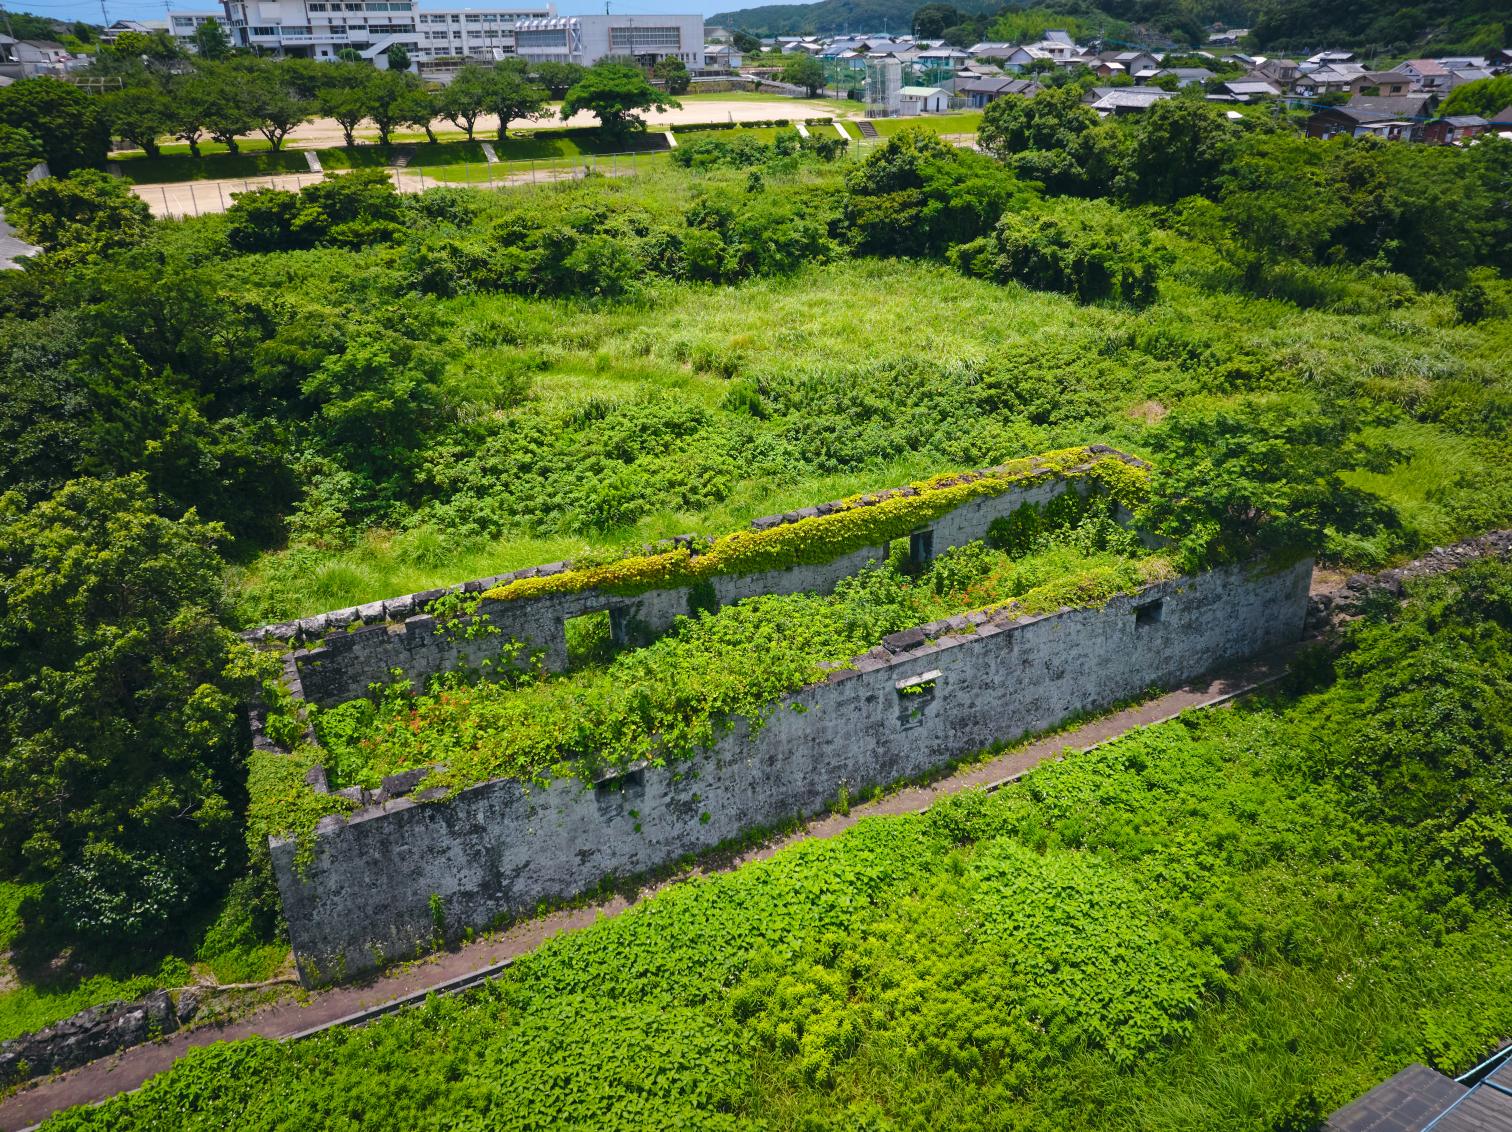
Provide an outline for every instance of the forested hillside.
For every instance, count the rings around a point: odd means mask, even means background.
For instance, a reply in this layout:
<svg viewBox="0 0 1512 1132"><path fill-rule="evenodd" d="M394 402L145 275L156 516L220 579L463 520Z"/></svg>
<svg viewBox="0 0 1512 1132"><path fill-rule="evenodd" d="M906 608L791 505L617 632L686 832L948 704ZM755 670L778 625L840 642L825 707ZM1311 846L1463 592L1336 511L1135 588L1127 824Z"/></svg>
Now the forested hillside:
<svg viewBox="0 0 1512 1132"><path fill-rule="evenodd" d="M1068 0L1002 5L964 2L947 5L963 15L981 17L984 39L1002 38L988 30L995 16L1018 18L1027 10L1045 15L1050 26L1074 29L1087 38L1103 36L1117 43L1140 44L1168 40L1176 45L1202 46L1212 25L1251 29L1255 47L1269 51L1298 51L1337 47L1357 49L1373 55L1456 51L1486 53L1508 44L1508 12L1497 0L1443 0L1409 7L1383 0L1367 0L1358 4L1319 3L1314 0L1103 0L1097 4ZM710 23L763 35L910 32L919 3L909 0L821 0L817 3L769 5L722 12L708 17Z"/></svg>

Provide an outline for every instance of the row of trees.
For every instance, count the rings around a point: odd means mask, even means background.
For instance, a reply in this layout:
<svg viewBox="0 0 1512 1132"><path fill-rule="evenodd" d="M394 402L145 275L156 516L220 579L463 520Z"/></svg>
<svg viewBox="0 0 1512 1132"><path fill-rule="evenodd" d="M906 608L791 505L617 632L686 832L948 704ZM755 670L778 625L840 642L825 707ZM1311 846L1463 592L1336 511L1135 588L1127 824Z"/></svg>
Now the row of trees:
<svg viewBox="0 0 1512 1132"><path fill-rule="evenodd" d="M652 85L638 67L607 61L588 69L568 64L543 64L533 68L518 60L465 65L449 85L432 87L413 73L352 62L327 63L301 59L275 60L242 54L169 69L138 65L121 88L97 96L54 78L27 79L0 90L0 178L13 184L42 159L55 174L102 166L112 139L158 157L164 138L184 142L196 157L207 138L237 153L240 139L259 133L276 152L294 128L320 115L337 121L350 147L361 124L370 122L385 145L397 128L422 129L433 142L436 121L450 122L473 139L479 121L490 114L499 118L498 135L502 140L511 121L546 117L551 98L563 98L562 118L584 111L595 115L606 132L618 133L644 127L638 111L677 105L674 100Z"/></svg>

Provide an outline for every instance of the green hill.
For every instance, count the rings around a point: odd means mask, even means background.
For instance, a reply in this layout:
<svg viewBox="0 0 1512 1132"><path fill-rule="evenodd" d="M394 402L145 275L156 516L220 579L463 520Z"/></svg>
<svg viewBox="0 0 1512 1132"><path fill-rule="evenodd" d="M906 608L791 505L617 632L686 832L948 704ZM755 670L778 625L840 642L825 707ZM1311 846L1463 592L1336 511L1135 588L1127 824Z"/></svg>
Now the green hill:
<svg viewBox="0 0 1512 1132"><path fill-rule="evenodd" d="M1051 0L1041 5L977 3L967 0L953 6L990 39L992 17L1029 12L1086 27L1137 28L1129 36L1138 41L1202 43L1213 24L1252 28L1257 47L1295 51L1333 46L1362 48L1376 55L1458 51L1486 53L1508 44L1512 21L1507 19L1505 0L1437 0L1408 8L1389 0L1364 0L1348 5L1324 4L1311 0L1106 0L1097 8L1077 0ZM816 3L769 5L722 12L709 17L710 24L743 29L758 35L828 34L846 32L908 32L920 4L910 0L820 0Z"/></svg>

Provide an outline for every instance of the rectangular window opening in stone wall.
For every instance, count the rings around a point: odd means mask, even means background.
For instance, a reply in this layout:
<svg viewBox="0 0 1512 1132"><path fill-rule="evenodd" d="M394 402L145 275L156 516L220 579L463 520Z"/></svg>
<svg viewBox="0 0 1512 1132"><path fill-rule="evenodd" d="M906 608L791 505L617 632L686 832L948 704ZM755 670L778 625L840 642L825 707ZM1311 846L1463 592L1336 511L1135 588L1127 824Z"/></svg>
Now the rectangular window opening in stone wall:
<svg viewBox="0 0 1512 1132"><path fill-rule="evenodd" d="M613 608L604 608L565 619L563 623L568 668L575 668L608 662L623 644L623 617L616 618Z"/></svg>
<svg viewBox="0 0 1512 1132"><path fill-rule="evenodd" d="M1151 626L1162 621L1163 617L1164 604L1163 600L1158 600L1135 606L1135 625L1140 628Z"/></svg>

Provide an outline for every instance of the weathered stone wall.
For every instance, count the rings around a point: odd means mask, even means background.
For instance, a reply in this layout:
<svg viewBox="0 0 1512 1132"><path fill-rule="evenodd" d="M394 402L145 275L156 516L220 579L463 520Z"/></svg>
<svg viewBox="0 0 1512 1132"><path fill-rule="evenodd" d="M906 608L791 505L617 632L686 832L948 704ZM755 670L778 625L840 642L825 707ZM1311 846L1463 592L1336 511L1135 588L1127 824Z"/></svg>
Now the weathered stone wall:
<svg viewBox="0 0 1512 1132"><path fill-rule="evenodd" d="M608 876L641 874L750 830L823 809L843 785L853 792L926 772L968 752L1050 727L1077 713L1105 707L1150 688L1182 682L1216 666L1298 639L1307 607L1310 560L1277 572L1232 568L1154 585L1101 607L1017 620L973 614L894 635L850 669L786 698L753 738L740 726L700 758L637 770L592 786L568 778L537 789L503 779L469 788L450 801L419 802L404 796L322 824L307 871L299 875L293 842L274 843L272 856L296 955L307 983L345 977L426 949L433 934L431 896L440 897L447 933L481 928L591 888Z"/></svg>
<svg viewBox="0 0 1512 1132"><path fill-rule="evenodd" d="M174 1031L192 1016L192 1009L177 1010L168 991L156 990L140 1001L109 1003L92 1007L46 1028L0 1043L0 1086L64 1071Z"/></svg>
<svg viewBox="0 0 1512 1132"><path fill-rule="evenodd" d="M318 646L294 651L290 659L305 701L329 707L366 694L371 684L388 682L394 669L417 681L461 667L494 662L512 640L544 653L544 665L553 672L567 668L565 621L604 609L648 637L667 631L677 616L690 613L691 589L683 587L657 590L629 597L590 590L505 601L482 600L477 611L496 632L470 640L446 634L424 607L447 591L437 590L311 618L303 633L323 638ZM1042 505L1080 483L1047 472L1001 494L974 498L930 524L934 553L984 538L991 523L1029 502ZM711 578L720 605L763 594L829 593L842 578L859 573L869 560L885 557L885 547L867 547L822 564ZM461 590L479 592L508 579L561 573L568 565L557 563L466 584ZM828 512L823 507L813 507L753 523L759 530ZM302 622L267 630L295 631Z"/></svg>

